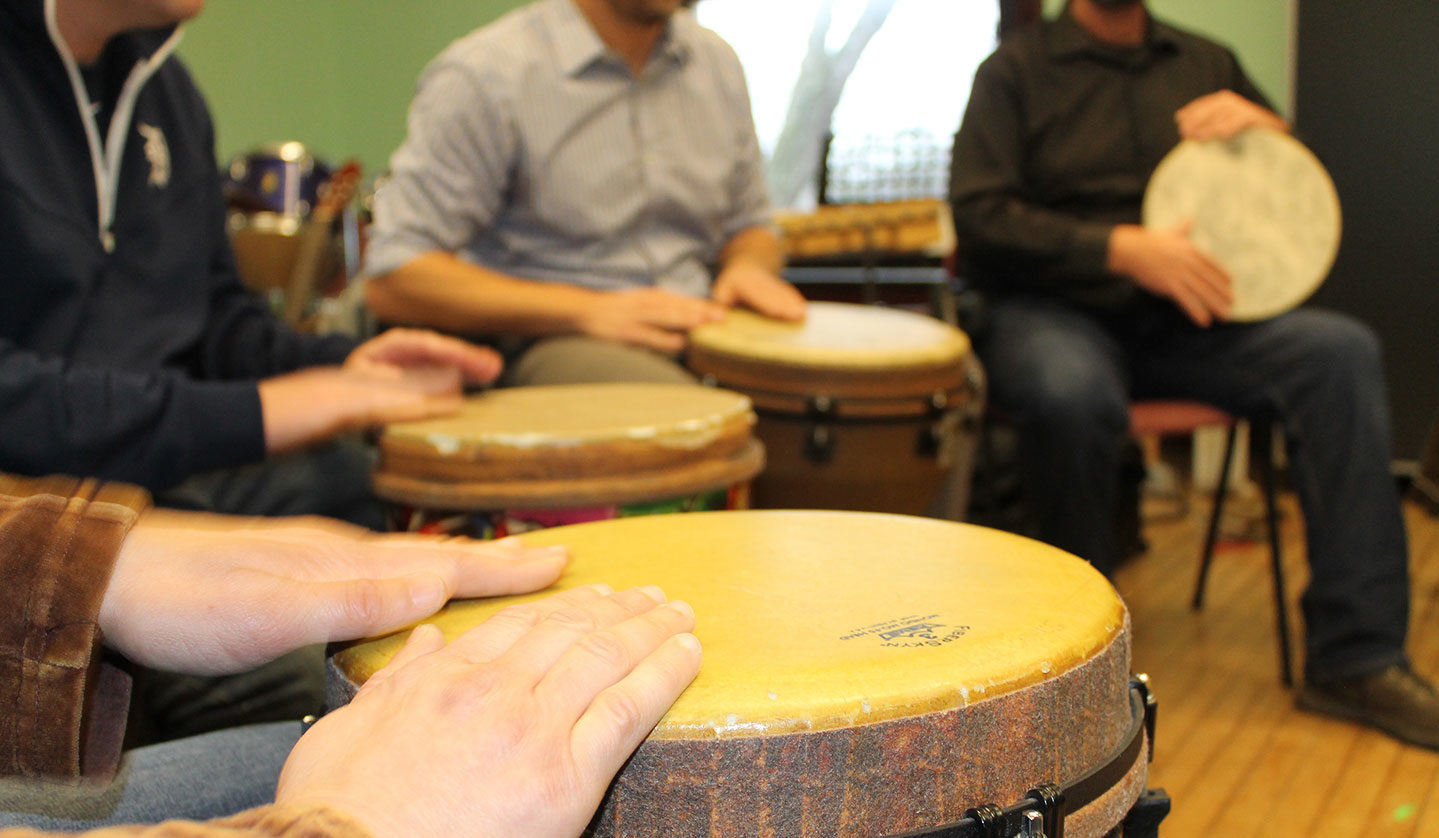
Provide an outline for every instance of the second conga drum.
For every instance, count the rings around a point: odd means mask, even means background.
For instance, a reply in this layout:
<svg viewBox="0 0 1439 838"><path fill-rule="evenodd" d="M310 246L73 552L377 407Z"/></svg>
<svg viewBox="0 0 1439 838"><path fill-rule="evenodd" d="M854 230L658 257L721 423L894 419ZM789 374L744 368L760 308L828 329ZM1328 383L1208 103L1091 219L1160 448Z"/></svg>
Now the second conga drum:
<svg viewBox="0 0 1439 838"><path fill-rule="evenodd" d="M965 333L939 320L902 310L841 303L813 302L803 323L788 323L733 309L724 320L692 331L688 366L708 381L750 396L760 417L756 432L767 448L768 466L754 486L754 506L768 508L821 508L924 514L949 474L962 440L959 416L973 394L968 366L970 343Z"/></svg>
<svg viewBox="0 0 1439 838"><path fill-rule="evenodd" d="M379 496L399 506L400 528L495 536L540 527L650 513L747 507L749 482L764 466L763 446L751 435L755 418L747 396L700 386L612 383L500 389L469 398L457 416L388 425L381 436L373 486Z"/></svg>
<svg viewBox="0 0 1439 838"><path fill-rule="evenodd" d="M593 835L644 838L767 836L778 838L869 838L937 827L1001 807L1017 818L1016 802L1051 800L1067 808L1063 834L1076 838L1108 834L1141 795L1147 779L1143 704L1130 692L1128 613L1110 585L1086 563L1039 542L974 526L905 516L831 511L740 511L624 519L545 530L522 536L527 544L566 544L573 558L557 590L601 581L618 588L653 583L694 606L705 657L699 674L620 772L591 827ZM342 703L404 643L403 633L346 647L331 660L332 701ZM452 638L506 605L538 595L453 603L431 620ZM1052 811L1047 834L1057 834Z"/></svg>

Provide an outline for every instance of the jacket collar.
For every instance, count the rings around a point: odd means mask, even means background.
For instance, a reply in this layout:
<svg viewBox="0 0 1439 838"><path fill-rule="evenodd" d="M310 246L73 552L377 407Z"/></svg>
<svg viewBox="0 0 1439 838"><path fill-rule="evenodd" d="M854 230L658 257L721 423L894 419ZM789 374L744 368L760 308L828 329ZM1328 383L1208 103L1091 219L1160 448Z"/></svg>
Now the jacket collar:
<svg viewBox="0 0 1439 838"><path fill-rule="evenodd" d="M132 30L116 36L106 47L107 55L113 52L117 60L123 59L128 65L152 56L163 48L178 29L179 24L164 27ZM50 41L46 20L46 6L54 0L0 0L0 14L5 21L4 28L25 32L41 41Z"/></svg>

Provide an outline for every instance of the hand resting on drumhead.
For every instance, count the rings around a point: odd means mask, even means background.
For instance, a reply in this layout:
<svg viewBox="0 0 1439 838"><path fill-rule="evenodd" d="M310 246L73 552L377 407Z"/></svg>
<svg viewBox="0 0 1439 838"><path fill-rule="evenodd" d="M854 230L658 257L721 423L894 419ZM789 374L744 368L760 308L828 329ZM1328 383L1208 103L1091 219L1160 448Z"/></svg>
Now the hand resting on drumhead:
<svg viewBox="0 0 1439 838"><path fill-rule="evenodd" d="M779 275L784 263L778 238L767 229L753 228L736 235L726 246L721 255L721 265L712 287L711 298L724 307L744 306L764 315L781 320L798 321L805 319L806 302L798 290Z"/></svg>
<svg viewBox="0 0 1439 838"><path fill-rule="evenodd" d="M646 347L670 355L679 352L685 347L686 333L697 326L722 319L723 308L711 301L679 294L659 288L637 288L612 291L592 292L595 298L578 313L576 325L579 333L604 340Z"/></svg>
<svg viewBox="0 0 1439 838"><path fill-rule="evenodd" d="M1228 139L1251 127L1264 127L1287 133L1290 129L1288 123L1277 114L1230 90L1220 90L1198 98L1176 111L1175 120L1182 138L1195 140Z"/></svg>
<svg viewBox="0 0 1439 838"><path fill-rule="evenodd" d="M378 838L475 835L550 838L578 835L594 813L611 778L697 673L701 658L691 608L650 587L614 593L599 587L584 587L505 610L447 644L438 628L421 625L389 664L371 677L348 705L329 714L300 739L286 763L277 788L276 803L331 808L355 818Z"/></svg>
<svg viewBox="0 0 1439 838"><path fill-rule="evenodd" d="M1157 295L1171 300L1197 325L1207 327L1217 320L1225 320L1233 304L1232 280L1228 273L1190 239L1188 225L1171 229L1151 229L1136 225L1121 224L1114 227L1109 239L1108 267L1112 272L1131 278L1137 285Z"/></svg>
<svg viewBox="0 0 1439 838"><path fill-rule="evenodd" d="M135 661L157 668L194 674L243 672L305 645L375 635L410 624L435 612L450 598L511 594L541 589L556 580L567 562L564 548L524 548L514 538L491 542L413 535L380 535L323 518L243 519L151 509L130 532L121 549L101 605L99 623L108 644Z"/></svg>
<svg viewBox="0 0 1439 838"><path fill-rule="evenodd" d="M392 422L426 418L456 412L463 403L462 383L489 383L499 374L502 361L493 350L430 332L394 328L352 350L342 367L311 367L260 381L259 390L267 452L274 453L293 450L330 439L340 433Z"/></svg>

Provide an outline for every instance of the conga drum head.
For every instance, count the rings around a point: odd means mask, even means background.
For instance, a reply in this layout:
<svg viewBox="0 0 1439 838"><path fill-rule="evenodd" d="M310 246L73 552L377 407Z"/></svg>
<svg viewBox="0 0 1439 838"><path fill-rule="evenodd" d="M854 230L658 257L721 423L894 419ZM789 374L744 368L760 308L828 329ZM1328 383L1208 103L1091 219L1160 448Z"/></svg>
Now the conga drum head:
<svg viewBox="0 0 1439 838"><path fill-rule="evenodd" d="M703 374L711 373L742 388L756 388L793 393L824 392L828 395L862 398L906 397L960 386L964 375L960 363L970 350L969 338L961 331L937 319L903 310L844 303L810 302L803 322L781 321L741 309L730 310L723 321L692 329L690 367Z"/></svg>
<svg viewBox="0 0 1439 838"><path fill-rule="evenodd" d="M1142 212L1146 227L1172 228L1191 221L1190 238L1229 272L1233 281L1234 304L1229 319L1239 321L1262 320L1287 311L1307 299L1326 278L1337 254L1341 233L1341 211L1336 189L1323 165L1302 143L1286 134L1269 129L1252 128L1229 140L1182 141L1159 163L1147 187Z"/></svg>
<svg viewBox="0 0 1439 838"><path fill-rule="evenodd" d="M654 583L694 606L704 653L702 670L622 771L592 826L596 835L657 836L699 835L878 836L949 823L981 803L1013 803L1037 786L1079 777L1116 748L1133 724L1128 692L1128 613L1110 585L1086 563L1047 545L998 531L930 519L848 512L746 511L625 519L545 530L523 536L526 544L568 544L573 561L555 590L598 582L620 587ZM405 640L401 633L347 647L332 657L331 672L336 699L342 701L392 656ZM1068 820L1067 835L1102 835L1117 823L1144 788L1144 759L1137 758L1104 801ZM530 597L454 602L431 620L452 638L507 605Z"/></svg>
<svg viewBox="0 0 1439 838"><path fill-rule="evenodd" d="M470 397L457 415L387 426L379 439L380 461L375 477L376 493L393 501L450 509L496 509L514 506L554 507L651 499L749 480L763 465L763 452L750 433L755 418L748 398L735 392L688 385L607 383L499 389Z"/></svg>
<svg viewBox="0 0 1439 838"><path fill-rule="evenodd" d="M743 392L752 399L760 416L755 432L767 448L768 466L754 483L754 505L772 508L826 508L923 514L953 471L963 432L960 411L971 402L970 341L962 331L942 321L905 310L844 303L811 302L803 323L781 321L734 309L723 321L693 329L687 363L692 371L717 385Z"/></svg>

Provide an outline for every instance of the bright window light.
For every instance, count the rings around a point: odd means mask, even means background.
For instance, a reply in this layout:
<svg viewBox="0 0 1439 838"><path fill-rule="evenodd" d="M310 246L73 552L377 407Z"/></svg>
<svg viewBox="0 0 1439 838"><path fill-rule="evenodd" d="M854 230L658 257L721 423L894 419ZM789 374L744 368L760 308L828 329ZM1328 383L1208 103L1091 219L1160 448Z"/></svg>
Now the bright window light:
<svg viewBox="0 0 1439 838"><path fill-rule="evenodd" d="M721 34L736 50L746 71L760 142L768 160L771 189L777 206L808 209L819 199L819 169L827 132L831 133L825 198L832 203L943 196L947 186L950 146L966 104L976 67L994 49L999 5L991 0L701 0L694 9L701 23Z"/></svg>

